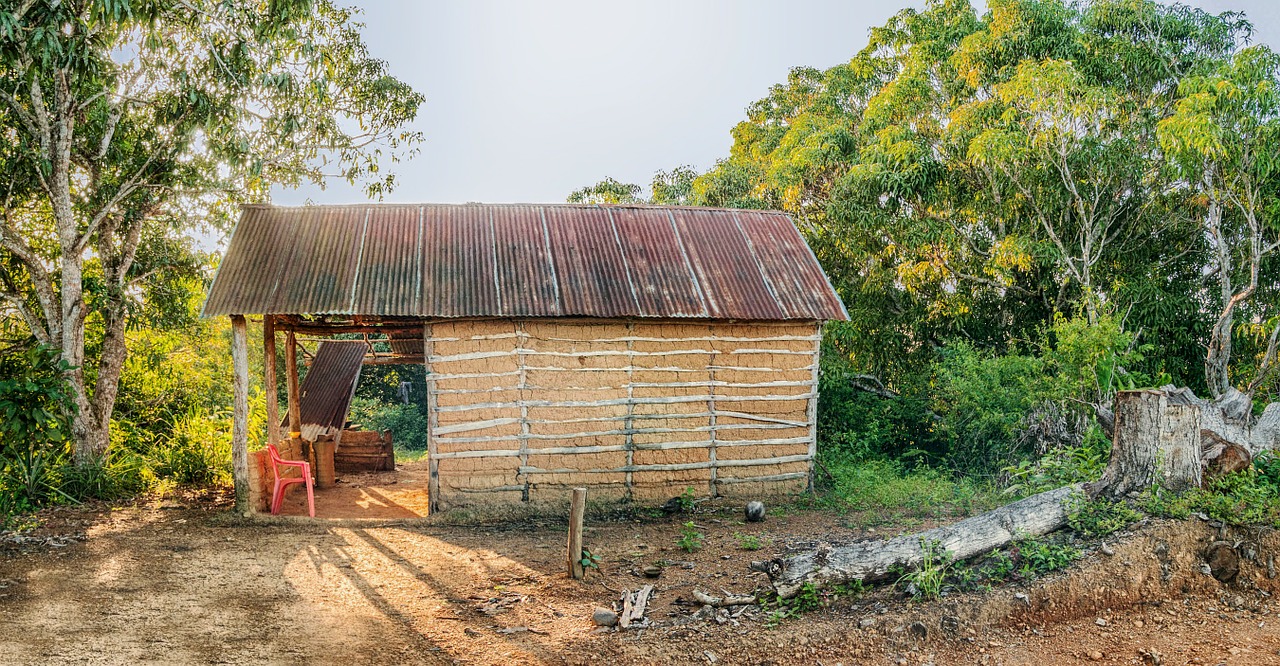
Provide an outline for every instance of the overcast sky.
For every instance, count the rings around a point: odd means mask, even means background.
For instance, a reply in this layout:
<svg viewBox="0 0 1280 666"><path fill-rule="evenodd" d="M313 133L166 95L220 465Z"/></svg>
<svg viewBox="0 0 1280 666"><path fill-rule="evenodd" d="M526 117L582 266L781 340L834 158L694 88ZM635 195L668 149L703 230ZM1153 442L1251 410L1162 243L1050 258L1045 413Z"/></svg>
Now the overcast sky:
<svg viewBox="0 0 1280 666"><path fill-rule="evenodd" d="M880 25L901 7L925 4L906 0L537 0L360 0L365 39L373 55L389 62L392 73L427 96L414 127L426 136L415 159L393 166L401 184L386 200L400 202L557 202L574 190L607 176L647 185L654 171L687 164L703 171L729 152L731 128L745 116L745 108L796 66L828 67L846 61L866 44L869 27ZM1189 3L1214 12L1243 9L1255 25L1255 41L1280 46L1280 3L1275 0L1209 0ZM275 193L276 204L341 203L365 200L360 190L339 184L322 191L314 187Z"/></svg>

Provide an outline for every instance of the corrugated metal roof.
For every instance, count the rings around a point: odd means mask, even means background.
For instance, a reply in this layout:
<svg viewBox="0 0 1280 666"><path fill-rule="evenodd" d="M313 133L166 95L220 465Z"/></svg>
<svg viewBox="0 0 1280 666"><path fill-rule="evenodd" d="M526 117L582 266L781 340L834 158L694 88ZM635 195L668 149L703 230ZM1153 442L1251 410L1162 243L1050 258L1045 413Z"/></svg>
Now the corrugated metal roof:
<svg viewBox="0 0 1280 666"><path fill-rule="evenodd" d="M341 429L345 424L349 407L362 366L367 346L364 341L325 341L320 343L300 387L300 410L303 438L312 441L322 434ZM282 425L288 425L287 416Z"/></svg>
<svg viewBox="0 0 1280 666"><path fill-rule="evenodd" d="M680 207L576 205L430 204L360 205L288 207L245 206L205 305L204 314L336 314L433 318L532 316L536 317L667 318L759 320L813 320L848 319L844 307L790 218L781 212Z"/></svg>

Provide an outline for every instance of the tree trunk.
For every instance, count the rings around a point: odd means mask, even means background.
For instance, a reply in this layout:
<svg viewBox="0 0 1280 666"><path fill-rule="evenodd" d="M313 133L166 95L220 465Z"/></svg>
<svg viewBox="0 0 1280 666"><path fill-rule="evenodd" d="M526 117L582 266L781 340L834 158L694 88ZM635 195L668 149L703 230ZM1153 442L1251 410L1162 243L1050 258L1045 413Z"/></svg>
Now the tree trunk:
<svg viewBox="0 0 1280 666"><path fill-rule="evenodd" d="M939 556L945 551L950 560L959 561L983 554L1020 538L1043 535L1063 527L1067 520L1066 500L1074 494L1082 492L1082 485L1071 485L1035 495L954 524L882 541L867 541L845 545L818 544L815 548L786 558L753 564L753 568L764 571L768 574L777 593L784 598L793 597L808 583L819 589L855 580L875 581L891 577L896 571L913 569L921 565L927 547Z"/></svg>
<svg viewBox="0 0 1280 666"><path fill-rule="evenodd" d="M1200 407L1179 400L1165 391L1144 390L1119 392L1115 399L1113 442L1110 461L1100 480L1090 486L1091 494L1118 497L1159 484L1171 490L1180 491L1199 486L1202 478Z"/></svg>

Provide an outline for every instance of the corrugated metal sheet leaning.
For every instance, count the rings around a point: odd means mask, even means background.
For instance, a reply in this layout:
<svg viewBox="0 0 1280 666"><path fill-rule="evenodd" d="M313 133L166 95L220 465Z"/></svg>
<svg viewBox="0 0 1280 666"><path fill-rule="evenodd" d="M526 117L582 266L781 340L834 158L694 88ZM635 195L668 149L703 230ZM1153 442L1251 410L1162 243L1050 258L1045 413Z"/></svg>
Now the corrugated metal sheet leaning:
<svg viewBox="0 0 1280 666"><path fill-rule="evenodd" d="M303 440L314 441L322 435L338 432L344 426L349 408L360 374L367 346L365 342L336 340L320 343L300 387L300 409ZM282 429L287 429L287 416L282 424Z"/></svg>

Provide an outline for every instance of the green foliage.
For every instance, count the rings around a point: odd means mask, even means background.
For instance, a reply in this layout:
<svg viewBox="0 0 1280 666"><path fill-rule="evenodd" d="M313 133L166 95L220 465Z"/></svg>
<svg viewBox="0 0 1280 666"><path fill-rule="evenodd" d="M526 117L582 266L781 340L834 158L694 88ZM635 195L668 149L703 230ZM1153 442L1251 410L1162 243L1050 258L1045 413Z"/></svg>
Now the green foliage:
<svg viewBox="0 0 1280 666"><path fill-rule="evenodd" d="M678 507L681 513L691 513L695 507L695 489L691 486L685 488L681 495L676 498Z"/></svg>
<svg viewBox="0 0 1280 666"><path fill-rule="evenodd" d="M676 545L683 550L689 553L695 552L703 548L704 536L691 520L682 524L680 528L680 537L676 540Z"/></svg>
<svg viewBox="0 0 1280 666"><path fill-rule="evenodd" d="M1144 510L1156 516L1184 519L1196 513L1232 525L1267 525L1280 528L1280 466L1274 453L1266 452L1257 457L1253 466L1248 469L1214 478L1203 488L1197 488L1178 494L1154 487L1143 494L1140 503Z"/></svg>
<svg viewBox="0 0 1280 666"><path fill-rule="evenodd" d="M68 423L61 405L71 400L64 372L69 369L55 348L41 345L29 345L0 356L0 422L0 457L22 454L33 451L42 451L61 446L68 438Z"/></svg>
<svg viewBox="0 0 1280 666"><path fill-rule="evenodd" d="M864 523L899 522L907 518L966 516L1000 505L1002 498L995 488L972 479L957 477L934 468L922 466L908 468L900 462L888 460L871 460L859 462L844 458L832 458L823 456L824 467L833 475L827 486L829 500L839 508L865 514Z"/></svg>
<svg viewBox="0 0 1280 666"><path fill-rule="evenodd" d="M1025 496L1076 483L1097 481L1108 462L1111 445L1097 425L1093 425L1086 432L1083 445L1053 449L1036 459L1023 460L1017 465L1004 468L1001 472L1009 479L1005 492L1010 495Z"/></svg>
<svg viewBox="0 0 1280 666"><path fill-rule="evenodd" d="M1055 544L1033 538L1026 538L1015 543L1017 558L1020 562L1019 575L1025 578L1032 578L1064 569L1077 560L1081 558L1083 554L1078 548L1065 544Z"/></svg>
<svg viewBox="0 0 1280 666"><path fill-rule="evenodd" d="M1068 523L1071 528L1083 535L1090 537L1099 537L1112 534L1141 519L1144 514L1131 508L1122 501L1113 501L1106 499L1091 500L1082 494L1075 494L1067 501Z"/></svg>
<svg viewBox="0 0 1280 666"><path fill-rule="evenodd" d="M755 551L759 550L763 547L763 543L759 536L752 534L747 534L739 532L735 532L734 537L738 544L739 549L746 551Z"/></svg>
<svg viewBox="0 0 1280 666"><path fill-rule="evenodd" d="M788 599L783 599L774 594L763 595L759 597L760 606L767 612L766 627L775 628L785 620L795 618L828 605L833 601L840 598L860 596L866 589L862 581L852 581L847 583L836 584L819 591L813 583L804 583L797 594Z"/></svg>
<svg viewBox="0 0 1280 666"><path fill-rule="evenodd" d="M388 403L367 398L355 397L352 402L348 418L368 430L381 431L388 430L392 431L396 446L411 451L425 450L427 446L426 437L427 429L426 416L416 404Z"/></svg>
<svg viewBox="0 0 1280 666"><path fill-rule="evenodd" d="M599 557L586 548L583 548L581 555L580 563L584 569L599 569Z"/></svg>
<svg viewBox="0 0 1280 666"><path fill-rule="evenodd" d="M922 561L917 567L901 575L895 584L904 585L913 598L927 600L935 600L940 598L947 578L953 565L951 555L936 542L927 542L921 539Z"/></svg>

